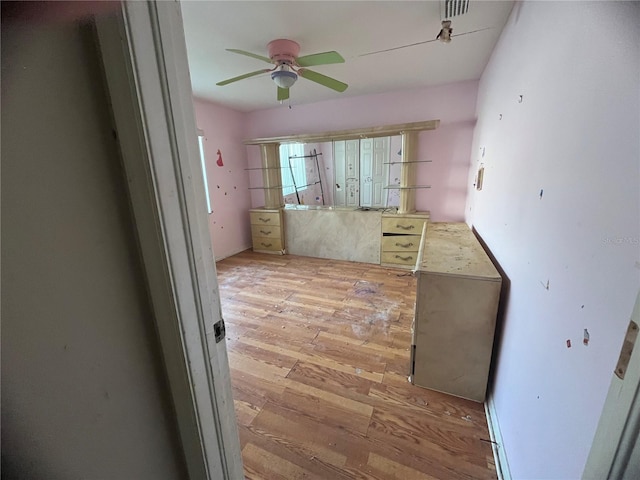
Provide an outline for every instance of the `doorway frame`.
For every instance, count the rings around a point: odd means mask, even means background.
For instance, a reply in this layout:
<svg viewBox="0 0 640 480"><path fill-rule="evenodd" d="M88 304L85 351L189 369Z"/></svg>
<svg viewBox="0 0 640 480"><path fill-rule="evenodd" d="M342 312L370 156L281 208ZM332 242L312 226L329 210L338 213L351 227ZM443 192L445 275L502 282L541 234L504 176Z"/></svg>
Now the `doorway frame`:
<svg viewBox="0 0 640 480"><path fill-rule="evenodd" d="M103 61L105 83L111 103L114 132L118 139L146 282L189 478L226 479L243 478L243 466L232 393L226 343L216 339L216 332L224 331L215 263L209 230L203 176L200 166L195 118L183 26L179 2L123 2L118 12L95 19L98 48Z"/></svg>
<svg viewBox="0 0 640 480"><path fill-rule="evenodd" d="M640 352L637 346L637 332L631 345L630 356L627 360L626 371L620 379L615 373L620 365L615 368L610 385L582 477L584 479L616 479L629 478L626 472L630 462L636 462L636 469L640 461L637 457L640 428ZM630 329L633 324L636 333L640 324L640 290L637 295L635 305L630 318Z"/></svg>

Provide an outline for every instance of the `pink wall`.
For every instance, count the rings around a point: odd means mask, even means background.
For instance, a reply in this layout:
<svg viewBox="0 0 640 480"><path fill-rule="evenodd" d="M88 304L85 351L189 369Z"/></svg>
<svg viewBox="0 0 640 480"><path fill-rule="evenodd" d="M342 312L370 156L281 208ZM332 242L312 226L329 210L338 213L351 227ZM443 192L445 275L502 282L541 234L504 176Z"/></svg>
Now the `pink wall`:
<svg viewBox="0 0 640 480"><path fill-rule="evenodd" d="M640 7L627 2L517 2L480 82L477 108L478 118L471 158L472 171L467 185L473 184L473 174L481 162L485 167L483 191L470 190L467 220L477 229L511 281L497 358L492 396L513 478L580 478L588 454L640 283L640 201L639 147ZM588 347L583 345L584 328L591 334ZM615 30L614 37L600 34ZM484 159L478 152L485 147Z"/></svg>
<svg viewBox="0 0 640 480"><path fill-rule="evenodd" d="M249 190L249 176L246 170L247 166L246 150L241 141L247 137L244 132L245 124L245 114L202 100L194 99L197 127L204 131L205 140L204 145L210 198L213 211L209 216L209 226L212 238L215 257L218 260L237 253L251 247L251 238L249 214L250 203ZM218 148L222 152L223 167L216 165Z"/></svg>
<svg viewBox="0 0 640 480"><path fill-rule="evenodd" d="M431 190L417 190L417 209L431 211L433 220L448 221L462 220L464 216L470 150L475 120L475 109L477 82L469 81L444 86L332 100L314 104L295 106L291 109L285 106L248 113L245 134L250 138L330 131L438 119L442 120L440 126L436 131L424 132L419 135L419 159L433 159L433 164L419 164L417 184L432 184ZM248 162L253 166L259 166L260 159L259 147L247 146ZM262 194L255 190L252 199L254 207L264 204ZM259 184L261 180L256 176L251 179Z"/></svg>

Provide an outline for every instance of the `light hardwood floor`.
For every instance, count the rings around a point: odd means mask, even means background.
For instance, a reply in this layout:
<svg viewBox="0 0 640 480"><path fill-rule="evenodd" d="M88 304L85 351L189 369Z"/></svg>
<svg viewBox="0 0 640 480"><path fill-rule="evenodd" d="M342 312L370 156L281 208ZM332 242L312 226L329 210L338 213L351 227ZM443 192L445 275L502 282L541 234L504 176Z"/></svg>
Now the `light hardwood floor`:
<svg viewBox="0 0 640 480"><path fill-rule="evenodd" d="M235 407L239 426L245 472L247 479L403 479L496 479L496 474L483 405L414 386L407 382L412 317L415 299L415 279L406 271L366 264L292 256L273 256L247 251L218 262L217 266L223 315L225 319Z"/></svg>

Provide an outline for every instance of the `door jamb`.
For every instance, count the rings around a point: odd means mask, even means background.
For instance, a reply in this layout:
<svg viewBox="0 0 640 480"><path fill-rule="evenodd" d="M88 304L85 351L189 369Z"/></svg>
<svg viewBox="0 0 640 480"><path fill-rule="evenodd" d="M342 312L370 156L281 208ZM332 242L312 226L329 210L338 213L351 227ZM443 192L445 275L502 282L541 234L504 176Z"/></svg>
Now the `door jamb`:
<svg viewBox="0 0 640 480"><path fill-rule="evenodd" d="M214 324L222 319L214 258L208 227L203 178L199 166L195 119L179 2L123 2L121 10L110 16L96 19L96 30L123 163L143 266L183 449L190 478L227 479L244 478L225 342L215 343Z"/></svg>
<svg viewBox="0 0 640 480"><path fill-rule="evenodd" d="M636 344L632 350L627 369L622 380L613 374L609 389L587 461L582 475L582 479L624 478L627 467L640 431L640 345ZM636 326L640 324L640 291L638 293L631 320Z"/></svg>

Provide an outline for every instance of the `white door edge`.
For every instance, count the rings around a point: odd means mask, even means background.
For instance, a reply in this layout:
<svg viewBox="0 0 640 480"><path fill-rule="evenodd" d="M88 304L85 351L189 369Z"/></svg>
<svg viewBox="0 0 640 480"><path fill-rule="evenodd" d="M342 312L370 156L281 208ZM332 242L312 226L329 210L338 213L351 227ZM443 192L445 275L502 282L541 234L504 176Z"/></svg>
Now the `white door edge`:
<svg viewBox="0 0 640 480"><path fill-rule="evenodd" d="M608 392L582 476L583 479L626 478L626 473L630 460L637 461L632 455L640 429L640 341L636 340L635 347L632 348L626 371L622 380L613 374ZM637 296L633 312L629 319L640 326L640 291ZM640 469L636 464L636 469Z"/></svg>
<svg viewBox="0 0 640 480"><path fill-rule="evenodd" d="M225 342L215 343L214 326L221 318L220 302L213 254L209 232L203 181L199 163L195 119L180 7L178 2L126 2L119 14L97 20L98 37L118 136L147 283L178 426L190 478L227 479L244 478Z"/></svg>

